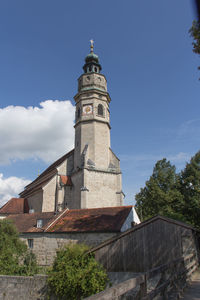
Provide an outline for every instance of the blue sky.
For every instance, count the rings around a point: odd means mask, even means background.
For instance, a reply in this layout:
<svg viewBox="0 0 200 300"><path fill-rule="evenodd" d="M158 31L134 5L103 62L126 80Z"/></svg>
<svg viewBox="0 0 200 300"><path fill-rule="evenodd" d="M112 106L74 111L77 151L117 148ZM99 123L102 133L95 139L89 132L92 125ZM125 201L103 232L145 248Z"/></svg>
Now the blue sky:
<svg viewBox="0 0 200 300"><path fill-rule="evenodd" d="M121 166L123 174L123 189L126 195L125 203L132 204L136 193L144 186L151 173L156 161L165 157L175 164L178 171L183 168L186 162L199 150L200 124L199 110L200 90L199 73L197 68L200 64L199 57L192 52L192 40L188 33L195 15L192 1L174 0L163 1L157 0L147 1L125 0L94 1L38 0L33 1L21 0L8 0L0 2L0 200L1 204L22 190L24 185L33 179L53 161L73 147L74 96L77 90L77 78L81 75L85 57L89 51L89 41L92 37L95 42L94 50L99 56L103 70L108 82L108 88L112 101L110 106L111 114L111 144L113 150L121 160Z"/></svg>

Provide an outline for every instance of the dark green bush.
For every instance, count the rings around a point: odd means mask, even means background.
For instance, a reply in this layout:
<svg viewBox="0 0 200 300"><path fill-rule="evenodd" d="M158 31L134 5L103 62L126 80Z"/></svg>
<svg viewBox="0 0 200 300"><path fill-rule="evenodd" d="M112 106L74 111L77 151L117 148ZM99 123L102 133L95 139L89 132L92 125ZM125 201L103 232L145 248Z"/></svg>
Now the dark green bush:
<svg viewBox="0 0 200 300"><path fill-rule="evenodd" d="M93 254L87 254L88 248L87 246L80 244L72 244L58 251L52 267L48 273L48 281L49 295L53 295L56 296L56 299L63 299L78 300L99 292L105 289L108 279L107 275L105 271L102 267L95 259Z"/></svg>

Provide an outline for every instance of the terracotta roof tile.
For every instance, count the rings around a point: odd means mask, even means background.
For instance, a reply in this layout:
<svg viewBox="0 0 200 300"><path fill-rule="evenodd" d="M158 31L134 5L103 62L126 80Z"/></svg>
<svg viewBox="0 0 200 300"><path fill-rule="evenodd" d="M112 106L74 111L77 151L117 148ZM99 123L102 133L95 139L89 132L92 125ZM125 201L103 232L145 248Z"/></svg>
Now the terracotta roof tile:
<svg viewBox="0 0 200 300"><path fill-rule="evenodd" d="M121 228L125 221L133 206L121 206L119 207L107 207L103 208L81 209L74 209L66 211L61 218L58 219L53 225L49 227L48 232L111 232L115 231L118 232Z"/></svg>
<svg viewBox="0 0 200 300"><path fill-rule="evenodd" d="M29 209L28 203L27 199L23 198L11 198L6 204L0 208L0 214L15 214L28 213Z"/></svg>
<svg viewBox="0 0 200 300"><path fill-rule="evenodd" d="M23 233L30 232L42 232L43 230L42 228L38 228L36 227L37 223L37 220L42 219L45 226L50 220L53 220L55 216L54 213L55 212L44 212L42 213L30 213L32 214L27 213L22 215L20 214L14 215L10 215L6 218L12 220L19 232Z"/></svg>
<svg viewBox="0 0 200 300"><path fill-rule="evenodd" d="M42 231L55 233L74 232L119 232L121 228L129 214L133 206L121 206L119 207L107 207L103 208L81 209L77 209L67 210L63 211L56 215L52 212L46 213L38 213L19 215L9 215L8 218L13 220L14 223L19 231L20 232L38 232ZM44 221L44 225L42 229L36 227L37 219L41 219Z"/></svg>

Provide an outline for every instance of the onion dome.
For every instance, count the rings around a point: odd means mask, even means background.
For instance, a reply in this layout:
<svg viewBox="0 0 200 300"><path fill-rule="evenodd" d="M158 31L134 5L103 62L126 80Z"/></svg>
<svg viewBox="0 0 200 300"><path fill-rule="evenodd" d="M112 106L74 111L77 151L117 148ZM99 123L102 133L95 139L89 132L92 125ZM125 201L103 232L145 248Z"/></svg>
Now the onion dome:
<svg viewBox="0 0 200 300"><path fill-rule="evenodd" d="M94 44L93 40L91 40L90 53L86 56L85 61L85 65L84 63L83 69L85 73L100 73L101 69L102 69L100 63L99 65L99 60L98 55L96 55L93 51L93 42Z"/></svg>

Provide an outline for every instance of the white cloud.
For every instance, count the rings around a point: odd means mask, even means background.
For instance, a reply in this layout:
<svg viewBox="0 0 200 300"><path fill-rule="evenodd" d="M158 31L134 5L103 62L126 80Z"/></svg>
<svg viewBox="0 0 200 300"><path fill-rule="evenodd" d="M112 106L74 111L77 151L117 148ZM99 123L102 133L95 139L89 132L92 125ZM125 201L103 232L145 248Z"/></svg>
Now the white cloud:
<svg viewBox="0 0 200 300"><path fill-rule="evenodd" d="M2 173L0 173L0 207L13 197L18 197L18 194L23 190L26 185L30 183L30 180L22 179L24 178L12 177L4 178Z"/></svg>
<svg viewBox="0 0 200 300"><path fill-rule="evenodd" d="M48 100L40 103L40 107L36 107L10 106L0 109L0 164L5 164L18 159L39 158L46 162L50 162L67 152L73 148L74 134L74 107L70 101Z"/></svg>

